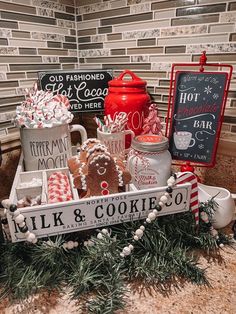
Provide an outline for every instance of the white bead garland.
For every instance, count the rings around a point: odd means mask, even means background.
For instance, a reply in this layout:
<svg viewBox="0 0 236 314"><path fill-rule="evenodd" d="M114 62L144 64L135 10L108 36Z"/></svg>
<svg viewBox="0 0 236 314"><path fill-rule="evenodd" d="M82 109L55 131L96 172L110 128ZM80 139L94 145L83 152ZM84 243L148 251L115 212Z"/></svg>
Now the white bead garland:
<svg viewBox="0 0 236 314"><path fill-rule="evenodd" d="M148 218L152 221L156 219L157 215L154 213L152 212L148 214Z"/></svg>
<svg viewBox="0 0 236 314"><path fill-rule="evenodd" d="M124 247L121 253L120 254L121 257L124 257L130 255L131 253L134 248L135 247L131 244L127 245L129 246Z"/></svg>
<svg viewBox="0 0 236 314"><path fill-rule="evenodd" d="M143 235L143 230L139 229L138 228L135 232L135 236L136 234L140 239Z"/></svg>
<svg viewBox="0 0 236 314"><path fill-rule="evenodd" d="M21 214L20 214L14 218L15 222L18 224L22 223L23 221L24 223L25 217Z"/></svg>
<svg viewBox="0 0 236 314"><path fill-rule="evenodd" d="M79 243L76 241L69 241L64 243L63 242L63 246L62 244L63 249L67 250L71 250L77 247L78 247Z"/></svg>
<svg viewBox="0 0 236 314"><path fill-rule="evenodd" d="M160 201L164 203L165 204L168 200L168 198L164 195L160 197Z"/></svg>
<svg viewBox="0 0 236 314"><path fill-rule="evenodd" d="M8 209L9 211L10 216L11 214L13 218L14 219L16 224L21 228L25 227L26 226L25 219L24 215L21 213L20 209L17 209L14 211L13 212L9 210L12 205L9 199L6 199L1 202L4 207L4 214L5 212L6 214ZM37 243L37 240L36 235L28 230L24 233L23 233L27 241L31 243ZM4 230L8 230L6 229L9 228L7 224L4 228Z"/></svg>
<svg viewBox="0 0 236 314"><path fill-rule="evenodd" d="M70 250L74 248L74 242L72 241L68 241L67 244L67 248Z"/></svg>
<svg viewBox="0 0 236 314"><path fill-rule="evenodd" d="M99 239L100 240L104 238L102 237L104 237L102 233L98 233L97 235L97 239Z"/></svg>
<svg viewBox="0 0 236 314"><path fill-rule="evenodd" d="M30 242L34 242L32 241L36 239L36 238L35 234L31 233L29 233L26 238L27 241Z"/></svg>
<svg viewBox="0 0 236 314"><path fill-rule="evenodd" d="M129 247L131 251L135 248L134 247L132 244L129 244Z"/></svg>
<svg viewBox="0 0 236 314"><path fill-rule="evenodd" d="M17 210L13 212L13 217L18 217L16 216L20 215L20 213L21 213L19 209L17 209Z"/></svg>
<svg viewBox="0 0 236 314"><path fill-rule="evenodd" d="M11 204L10 200L9 199L5 199L1 201L3 207L7 209L9 209L9 208Z"/></svg>
<svg viewBox="0 0 236 314"><path fill-rule="evenodd" d="M88 240L87 243L88 246L90 247L94 245L94 242L92 240Z"/></svg>
<svg viewBox="0 0 236 314"><path fill-rule="evenodd" d="M108 235L109 235L109 231L106 229L102 229L102 233Z"/></svg>
<svg viewBox="0 0 236 314"><path fill-rule="evenodd" d="M140 240L144 234L145 228L142 224L134 233L133 239L136 241ZM167 193L166 191L160 198L158 204L162 209L168 201L169 195L168 191ZM126 256L130 255L134 247L131 243L129 246L124 247L122 253L121 251L120 255L123 259ZM150 223L156 219L158 215L158 213L157 209L153 209L152 212L149 213L147 219L146 217L146 222L149 223ZM175 183L176 180L175 180L174 176L171 176L167 181L167 185L168 187L172 187Z"/></svg>

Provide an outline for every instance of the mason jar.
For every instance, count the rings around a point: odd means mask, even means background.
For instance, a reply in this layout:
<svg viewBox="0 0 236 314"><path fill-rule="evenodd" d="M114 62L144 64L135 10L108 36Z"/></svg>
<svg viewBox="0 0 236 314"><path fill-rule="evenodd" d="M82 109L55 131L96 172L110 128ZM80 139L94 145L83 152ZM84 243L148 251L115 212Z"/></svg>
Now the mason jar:
<svg viewBox="0 0 236 314"><path fill-rule="evenodd" d="M171 164L172 160L170 152L168 151L169 145L168 138L158 135L138 135L132 140L131 147L127 163L128 170L130 171L132 178L132 182L137 189L145 189L157 187L166 186L171 173Z"/></svg>

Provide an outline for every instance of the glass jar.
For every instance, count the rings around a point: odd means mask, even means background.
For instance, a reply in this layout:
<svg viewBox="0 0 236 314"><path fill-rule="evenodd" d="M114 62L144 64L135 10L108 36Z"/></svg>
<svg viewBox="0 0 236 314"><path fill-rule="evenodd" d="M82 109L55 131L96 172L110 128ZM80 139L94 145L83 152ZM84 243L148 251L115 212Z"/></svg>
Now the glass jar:
<svg viewBox="0 0 236 314"><path fill-rule="evenodd" d="M137 189L145 189L157 187L165 186L167 185L167 181L170 176L171 170L171 164L172 160L170 152L168 151L169 143L167 138L163 136L155 135L140 135L135 137L132 141L131 145L132 149L130 152L128 159L127 166L132 176L132 182Z"/></svg>

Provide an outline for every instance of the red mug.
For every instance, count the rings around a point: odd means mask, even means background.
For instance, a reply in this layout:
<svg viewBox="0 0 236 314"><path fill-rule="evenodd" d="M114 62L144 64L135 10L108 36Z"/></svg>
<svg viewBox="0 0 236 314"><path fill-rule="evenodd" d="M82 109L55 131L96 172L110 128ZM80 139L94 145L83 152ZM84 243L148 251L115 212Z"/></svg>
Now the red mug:
<svg viewBox="0 0 236 314"><path fill-rule="evenodd" d="M123 112L127 113L128 119L127 128L133 131L137 135L141 134L144 120L148 114L148 108L150 104L150 97L146 90L146 85L147 83L137 76L130 70L124 70L118 77L108 82L109 87L108 94L105 98L104 103L105 111L105 115L110 115L113 120L119 112ZM131 79L129 80L124 80L125 75L130 75Z"/></svg>

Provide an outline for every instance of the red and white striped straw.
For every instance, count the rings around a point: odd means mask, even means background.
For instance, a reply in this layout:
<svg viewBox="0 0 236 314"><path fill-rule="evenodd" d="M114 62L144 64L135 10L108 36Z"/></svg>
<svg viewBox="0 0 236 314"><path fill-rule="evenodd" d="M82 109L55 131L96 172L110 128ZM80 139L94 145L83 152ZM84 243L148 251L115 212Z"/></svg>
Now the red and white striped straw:
<svg viewBox="0 0 236 314"><path fill-rule="evenodd" d="M95 117L93 118L97 125L99 130L102 131L103 129L103 124L101 120L97 117Z"/></svg>

